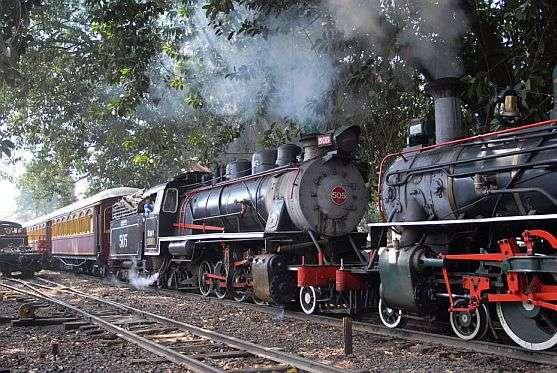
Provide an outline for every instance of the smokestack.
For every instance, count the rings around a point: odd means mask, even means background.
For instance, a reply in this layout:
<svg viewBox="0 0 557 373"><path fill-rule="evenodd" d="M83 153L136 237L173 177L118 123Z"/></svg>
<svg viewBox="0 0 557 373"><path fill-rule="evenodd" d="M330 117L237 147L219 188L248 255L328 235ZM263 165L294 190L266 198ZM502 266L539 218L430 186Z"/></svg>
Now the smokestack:
<svg viewBox="0 0 557 373"><path fill-rule="evenodd" d="M551 112L550 118L553 119L557 119L557 64L553 70L553 109Z"/></svg>
<svg viewBox="0 0 557 373"><path fill-rule="evenodd" d="M426 86L426 92L434 98L435 110L435 131L436 143L441 143L453 140L463 136L463 130L460 106L461 106L459 96L462 88L462 84L458 78L450 77L445 77L433 81Z"/></svg>
<svg viewBox="0 0 557 373"><path fill-rule="evenodd" d="M318 147L317 135L320 135L315 133L306 134L302 135L300 139L300 143L303 149L303 161L305 162L318 157L324 155L324 150Z"/></svg>

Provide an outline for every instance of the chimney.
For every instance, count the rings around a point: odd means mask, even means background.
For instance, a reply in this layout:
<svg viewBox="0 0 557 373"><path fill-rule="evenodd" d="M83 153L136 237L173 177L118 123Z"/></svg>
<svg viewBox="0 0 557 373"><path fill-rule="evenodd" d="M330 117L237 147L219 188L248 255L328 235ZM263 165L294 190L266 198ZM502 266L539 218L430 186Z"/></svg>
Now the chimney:
<svg viewBox="0 0 557 373"><path fill-rule="evenodd" d="M557 119L557 65L553 70L553 109L551 112L550 118L553 119Z"/></svg>
<svg viewBox="0 0 557 373"><path fill-rule="evenodd" d="M303 161L305 162L318 157L324 155L324 150L318 146L318 140L317 138L319 134L315 133L306 134L302 135L300 139L300 143L303 149Z"/></svg>
<svg viewBox="0 0 557 373"><path fill-rule="evenodd" d="M462 122L459 96L462 88L462 84L458 78L452 77L445 77L433 81L426 86L426 92L434 98L435 110L435 131L436 143L441 143L453 140L463 136Z"/></svg>

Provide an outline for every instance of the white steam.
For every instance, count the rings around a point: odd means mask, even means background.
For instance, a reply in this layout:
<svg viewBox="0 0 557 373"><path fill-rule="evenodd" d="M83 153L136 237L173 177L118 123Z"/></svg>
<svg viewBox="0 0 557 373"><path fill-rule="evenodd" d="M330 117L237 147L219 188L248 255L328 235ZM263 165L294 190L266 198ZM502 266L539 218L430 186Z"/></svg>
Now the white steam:
<svg viewBox="0 0 557 373"><path fill-rule="evenodd" d="M136 289L143 290L154 284L158 280L159 276L158 272L151 275L145 276L140 275L137 269L137 264L135 258L133 259L132 265L128 271L128 279L130 284Z"/></svg>
<svg viewBox="0 0 557 373"><path fill-rule="evenodd" d="M157 114L165 118L185 118L193 113L185 101L187 95L196 90L204 100L203 110L208 110L214 114L231 118L237 118L239 122L258 118L259 125L288 118L294 120L303 127L324 129L328 114L323 110L316 109L316 103L325 102L338 73L329 54L317 52L312 45L320 36L323 30L319 21L297 18L288 14L279 15L266 25L271 31L265 35L235 37L229 40L223 35L215 35L215 30L208 23L202 4L198 4L183 29L190 35L185 38L178 51L182 55L187 56L185 62L169 63L168 58L162 56L159 71L181 76L187 84L183 91L162 87L162 79L154 72L151 77L154 85L149 95L155 99L154 105L158 106ZM239 9L233 16L240 20L252 15L246 10ZM153 112L140 107L140 113L147 114Z"/></svg>
<svg viewBox="0 0 557 373"><path fill-rule="evenodd" d="M228 40L227 34L217 35L205 15L202 2L197 2L190 17L179 22L186 35L177 51L184 58L180 61L163 55L151 75L152 86L147 103L138 106L137 117L175 121L186 124L197 115L186 99L193 93L198 93L204 103L200 109L242 125L242 137L249 136L249 141L232 145L229 151L253 151L259 135L274 122L280 122L287 118L297 123L303 131L323 131L330 125L330 102L338 79L346 76L346 66L353 61L372 58L389 62L404 60L406 66L417 65L426 70L431 77L459 76L462 72L458 39L469 29L465 15L455 0L425 0L421 1L399 0L326 0L307 13L295 7L283 13L271 16L263 21L269 32L262 35L250 36L235 36ZM238 29L238 22L256 17L244 8L240 7L234 10L230 22ZM178 76L184 80L183 90L168 87L168 78ZM358 40L357 46L367 50L337 48L340 41L346 43L352 39ZM381 55L390 44L398 44L399 55Z"/></svg>
<svg viewBox="0 0 557 373"><path fill-rule="evenodd" d="M409 64L417 64L426 69L432 77L437 78L445 76L458 76L462 74L462 63L460 57L458 40L469 28L465 13L458 4L458 0L426 0L420 1L398 0L327 0L326 6L337 28L347 39L355 37L366 37L375 46L385 42L385 38L395 38L398 44L403 47L403 57Z"/></svg>
<svg viewBox="0 0 557 373"><path fill-rule="evenodd" d="M417 5L409 6L409 11L416 13L416 21L407 22L403 31L399 35L399 42L408 46L412 57L428 70L434 78L449 76L458 76L462 74L462 62L460 58L458 39L468 30L468 24L464 12L458 5L456 0L444 0L440 1L424 1Z"/></svg>

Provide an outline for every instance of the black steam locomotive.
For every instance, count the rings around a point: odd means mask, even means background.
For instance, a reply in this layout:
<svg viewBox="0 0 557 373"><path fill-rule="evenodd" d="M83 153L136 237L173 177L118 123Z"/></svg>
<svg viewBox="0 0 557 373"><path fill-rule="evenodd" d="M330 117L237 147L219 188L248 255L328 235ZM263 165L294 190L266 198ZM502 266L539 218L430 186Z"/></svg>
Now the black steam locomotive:
<svg viewBox="0 0 557 373"><path fill-rule="evenodd" d="M172 288L197 289L204 295L215 294L219 299L229 295L240 301L250 297L257 302L271 302L285 304L298 299L305 312L310 313L319 308L344 308L352 312L371 306L373 287L364 283L378 284L370 278L377 272L366 270L368 262L364 256L365 234L354 231L367 209L368 197L361 170L355 162L353 153L358 143L359 131L358 127L345 127L330 133L306 136L300 141L303 149L293 144L282 145L276 150L257 151L251 161L241 160L228 164L224 176L200 171L187 173L134 197L125 198L113 207L112 214L109 268L123 277L132 265L157 276L157 280Z"/></svg>
<svg viewBox="0 0 557 373"><path fill-rule="evenodd" d="M381 237L382 229L389 228L390 243L382 249L378 264L381 280L380 316L385 325L396 328L404 319L403 312L437 317L449 313L450 323L455 334L464 339L482 338L492 320L498 319L505 332L520 346L533 350L543 350L557 345L557 102L553 120L459 140L462 132L458 99L459 84L457 79L445 78L431 83L428 88L435 100L435 120L437 144L423 146L428 139L425 123L413 122L409 132L408 147L401 152L387 157L381 169L380 206L385 222L370 225L375 237ZM502 115L517 115L516 98L511 96L503 100ZM557 67L554 74L557 95Z"/></svg>

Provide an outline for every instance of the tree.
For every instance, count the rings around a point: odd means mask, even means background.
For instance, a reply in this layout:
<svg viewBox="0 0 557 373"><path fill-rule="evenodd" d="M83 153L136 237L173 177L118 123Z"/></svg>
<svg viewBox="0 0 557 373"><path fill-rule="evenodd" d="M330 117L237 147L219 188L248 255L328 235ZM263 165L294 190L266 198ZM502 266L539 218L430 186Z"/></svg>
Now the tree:
<svg viewBox="0 0 557 373"><path fill-rule="evenodd" d="M26 172L22 175L18 183L21 193L18 203L18 209L30 211L32 215L37 216L47 213L59 206L65 206L75 201L74 194L74 181L65 165L46 161L47 160L37 158L26 164Z"/></svg>
<svg viewBox="0 0 557 373"><path fill-rule="evenodd" d="M382 0L321 1L309 0L266 1L260 0L107 0L50 0L38 1L0 0L0 85L0 154L14 139L15 145L33 151L36 158L28 170L37 172L37 164L62 184L87 176L91 193L108 187L126 185L142 187L151 186L188 169L192 163L225 162L239 153L253 151L256 144L269 147L303 132L322 131L353 123L362 127L361 157L375 169L384 155L402 147L408 119L431 115L432 102L422 89L429 79L447 74L459 76L466 84L464 113L469 134L486 131L498 124L493 117L493 97L508 85L514 87L524 99L524 121L529 122L544 119L551 103L550 66L557 61L556 3L548 0L526 1L457 0L390 3ZM43 195L52 188L49 180L26 173L26 190L44 200L61 200ZM367 183L373 188L377 175L372 172Z"/></svg>

